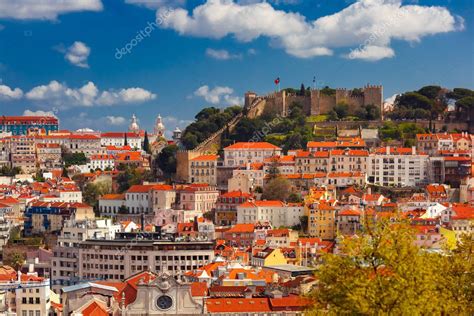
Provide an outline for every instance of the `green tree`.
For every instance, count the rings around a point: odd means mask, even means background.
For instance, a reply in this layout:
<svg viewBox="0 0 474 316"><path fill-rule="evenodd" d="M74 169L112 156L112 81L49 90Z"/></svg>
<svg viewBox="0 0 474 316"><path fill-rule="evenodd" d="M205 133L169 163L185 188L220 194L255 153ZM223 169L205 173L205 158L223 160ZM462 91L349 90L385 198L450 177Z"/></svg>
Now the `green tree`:
<svg viewBox="0 0 474 316"><path fill-rule="evenodd" d="M306 94L306 90L304 84L302 83L300 87L299 95L304 96Z"/></svg>
<svg viewBox="0 0 474 316"><path fill-rule="evenodd" d="M75 165L83 165L87 163L87 158L83 152L75 153L71 153L68 152L64 153L62 158L66 167L72 166Z"/></svg>
<svg viewBox="0 0 474 316"><path fill-rule="evenodd" d="M176 145L170 145L166 147L158 154L158 155L156 159L156 164L161 170L164 174L168 175L168 176L173 174L176 173L176 168L177 164L176 155L177 149L178 149Z"/></svg>
<svg viewBox="0 0 474 316"><path fill-rule="evenodd" d="M355 113L358 118L362 120L379 120L381 115L380 108L372 104L367 104L369 105L364 105Z"/></svg>
<svg viewBox="0 0 474 316"><path fill-rule="evenodd" d="M299 203L303 202L303 200L300 194L295 192L291 192L293 193L290 193L287 199L287 202L294 203Z"/></svg>
<svg viewBox="0 0 474 316"><path fill-rule="evenodd" d="M112 192L112 187L111 182L107 181L101 181L99 182L93 183L89 183L84 187L83 196L85 203L86 203L94 207L94 209L97 209L99 197Z"/></svg>
<svg viewBox="0 0 474 316"><path fill-rule="evenodd" d="M33 177L33 179L37 182L44 182L45 180L45 179L41 170L38 170Z"/></svg>
<svg viewBox="0 0 474 316"><path fill-rule="evenodd" d="M284 178L278 177L272 179L268 181L263 190L262 199L286 201L291 191L291 185L289 181Z"/></svg>
<svg viewBox="0 0 474 316"><path fill-rule="evenodd" d="M151 149L149 140L148 136L147 131L145 131L143 147L143 149L146 153L151 154Z"/></svg>
<svg viewBox="0 0 474 316"><path fill-rule="evenodd" d="M334 111L339 119L343 119L348 116L349 106L345 103L339 103L334 107Z"/></svg>
<svg viewBox="0 0 474 316"><path fill-rule="evenodd" d="M445 254L430 253L414 245L415 234L411 227L404 221L391 222L386 219L373 224L366 223L364 233L352 238L341 238L340 254L328 254L323 257L323 263L317 271L318 284L312 294L316 304L308 314L318 315L322 313L329 315L471 315L474 311L473 306L472 275L473 267L472 262L473 248Z"/></svg>
<svg viewBox="0 0 474 316"><path fill-rule="evenodd" d="M26 259L25 254L21 252L17 251L10 251L3 259L3 264L6 265L10 266L16 270L14 271L19 271L22 267Z"/></svg>
<svg viewBox="0 0 474 316"><path fill-rule="evenodd" d="M66 167L63 167L62 172L62 177L68 178L69 177L68 175L68 171Z"/></svg>

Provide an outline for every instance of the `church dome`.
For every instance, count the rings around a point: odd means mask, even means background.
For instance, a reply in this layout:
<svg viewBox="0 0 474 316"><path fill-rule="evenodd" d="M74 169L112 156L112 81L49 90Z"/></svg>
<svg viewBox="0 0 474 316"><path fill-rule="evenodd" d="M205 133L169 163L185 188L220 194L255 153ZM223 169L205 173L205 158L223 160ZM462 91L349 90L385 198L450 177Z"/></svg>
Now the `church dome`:
<svg viewBox="0 0 474 316"><path fill-rule="evenodd" d="M156 119L154 131L156 135L162 136L164 134L165 130L165 124L164 126L163 121L161 115L158 115Z"/></svg>
<svg viewBox="0 0 474 316"><path fill-rule="evenodd" d="M139 132L140 130L135 114L133 114L132 117L131 122L129 126L129 131L132 132Z"/></svg>

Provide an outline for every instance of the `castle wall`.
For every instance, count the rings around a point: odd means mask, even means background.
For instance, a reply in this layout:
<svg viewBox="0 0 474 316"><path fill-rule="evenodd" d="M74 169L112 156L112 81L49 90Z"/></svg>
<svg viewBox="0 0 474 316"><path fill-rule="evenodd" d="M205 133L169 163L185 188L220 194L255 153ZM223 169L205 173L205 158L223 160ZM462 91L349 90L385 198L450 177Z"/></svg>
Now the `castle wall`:
<svg viewBox="0 0 474 316"><path fill-rule="evenodd" d="M286 99L286 106L288 107L287 110L288 111L292 103L298 103L302 105L303 107L303 111L308 114L311 112L311 97L298 95L288 95L288 97Z"/></svg>

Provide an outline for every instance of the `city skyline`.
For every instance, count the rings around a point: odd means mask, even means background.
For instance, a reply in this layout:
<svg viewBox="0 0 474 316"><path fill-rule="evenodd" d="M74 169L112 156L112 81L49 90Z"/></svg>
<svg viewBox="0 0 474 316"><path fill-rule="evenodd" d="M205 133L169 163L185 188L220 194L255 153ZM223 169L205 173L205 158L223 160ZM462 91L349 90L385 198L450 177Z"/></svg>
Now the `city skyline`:
<svg viewBox="0 0 474 316"><path fill-rule="evenodd" d="M186 127L200 109L206 106L225 106L243 102L243 94L250 89L261 95L275 90L274 78L280 77L282 87L313 86L314 76L317 86L349 88L361 87L368 83L384 85L384 99L408 90L415 90L425 85L436 84L449 88L460 87L472 88L472 9L467 1L448 2L440 1L314 1L270 1L264 4L253 1L128 1L90 0L59 8L51 1L42 8L26 5L26 1L19 1L17 5L23 8L22 13L6 3L0 3L0 102L3 115L39 114L50 111L59 118L62 126L69 129L90 128L103 131L126 130L133 112L137 115L141 127L150 131L158 114L162 114L167 130ZM273 20L272 25L249 19L252 30L244 28L250 11ZM419 15L414 23L402 23L405 15L412 17L413 12ZM339 22L352 17L355 25Z"/></svg>

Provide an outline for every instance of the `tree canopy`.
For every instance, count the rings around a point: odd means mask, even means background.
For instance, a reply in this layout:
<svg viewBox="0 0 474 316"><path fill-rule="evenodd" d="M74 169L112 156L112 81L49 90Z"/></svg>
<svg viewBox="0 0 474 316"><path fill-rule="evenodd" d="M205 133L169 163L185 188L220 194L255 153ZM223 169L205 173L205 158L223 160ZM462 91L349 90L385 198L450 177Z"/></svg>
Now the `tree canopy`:
<svg viewBox="0 0 474 316"><path fill-rule="evenodd" d="M277 200L286 201L291 193L291 184L286 178L277 177L272 179L265 185L263 190L262 199L271 200Z"/></svg>
<svg viewBox="0 0 474 316"><path fill-rule="evenodd" d="M193 149L200 143L227 124L230 120L242 111L241 106L232 106L221 111L220 109L213 107L203 108L195 117L196 121L187 126L182 136L182 144L188 149Z"/></svg>
<svg viewBox="0 0 474 316"><path fill-rule="evenodd" d="M155 162L155 165L159 167L162 172L166 175L169 176L175 173L176 173L177 162L176 155L178 147L175 145L170 145L166 147L162 149L162 150L158 155Z"/></svg>
<svg viewBox="0 0 474 316"><path fill-rule="evenodd" d="M415 236L414 230L404 221L391 222L386 219L373 224L367 224L363 234L341 239L340 254L328 254L323 257L323 263L317 271L318 284L312 294L315 304L309 314L318 315L322 313L329 315L471 315L474 311L473 298L474 270L473 261L474 249L472 236L466 236L454 251L447 250L442 254L429 252L414 244Z"/></svg>

